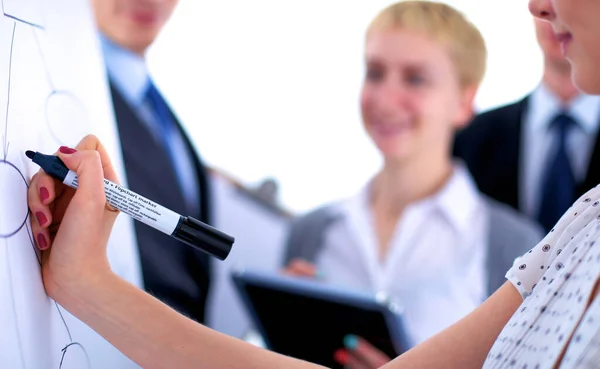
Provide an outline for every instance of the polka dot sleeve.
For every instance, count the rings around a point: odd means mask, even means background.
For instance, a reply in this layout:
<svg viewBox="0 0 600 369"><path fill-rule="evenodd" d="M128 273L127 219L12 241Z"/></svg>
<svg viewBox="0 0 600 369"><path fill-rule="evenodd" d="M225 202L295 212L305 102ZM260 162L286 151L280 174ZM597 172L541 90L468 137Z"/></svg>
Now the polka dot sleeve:
<svg viewBox="0 0 600 369"><path fill-rule="evenodd" d="M537 284L556 257L562 252L562 248L580 232L595 216L596 207L600 205L600 192L598 187L596 187L577 200L572 207L568 209L558 222L553 230L550 231L543 240L527 253L517 258L514 263L511 269L507 272L506 277L517 289L523 298L529 296Z"/></svg>
<svg viewBox="0 0 600 369"><path fill-rule="evenodd" d="M547 265L551 264L551 254L550 252L551 246L545 242L546 238L527 253L516 259L511 269L507 272L506 277L517 289L523 298L528 297L535 285L543 275Z"/></svg>

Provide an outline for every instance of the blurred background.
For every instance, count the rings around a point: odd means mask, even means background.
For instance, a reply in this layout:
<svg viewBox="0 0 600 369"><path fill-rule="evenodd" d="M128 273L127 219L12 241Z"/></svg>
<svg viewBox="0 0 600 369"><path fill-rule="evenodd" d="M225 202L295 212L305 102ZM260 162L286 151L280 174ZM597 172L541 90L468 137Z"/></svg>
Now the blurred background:
<svg viewBox="0 0 600 369"><path fill-rule="evenodd" d="M266 178L273 178L278 185L278 199L282 207L294 213L302 212L327 202L354 194L379 167L380 159L364 133L360 121L358 99L363 70L361 43L367 24L379 10L393 2L380 0L338 0L293 2L274 0L247 1L243 0L215 1L181 0L173 16L148 54L149 67L159 87L178 115L208 165L226 173L232 178L249 187L256 187ZM449 4L464 12L482 32L489 50L488 69L476 101L478 111L516 100L532 90L541 78L542 56L535 39L532 19L527 10L527 1L483 2L479 0L448 0Z"/></svg>

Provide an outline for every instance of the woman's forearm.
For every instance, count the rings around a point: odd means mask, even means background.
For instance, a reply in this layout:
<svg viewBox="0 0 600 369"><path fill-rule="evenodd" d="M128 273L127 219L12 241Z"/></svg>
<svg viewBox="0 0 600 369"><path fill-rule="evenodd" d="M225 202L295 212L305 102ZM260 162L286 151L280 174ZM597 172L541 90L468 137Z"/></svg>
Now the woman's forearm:
<svg viewBox="0 0 600 369"><path fill-rule="evenodd" d="M73 278L69 286L54 289L52 296L64 307L96 331L127 356L144 368L152 369L167 368L196 369L200 368L257 369L281 368L300 369L314 369L320 366L270 352L229 336L211 330L179 314L163 303L111 273L82 278L85 282ZM384 367L389 369L430 368L479 368L498 334L520 303L520 295L508 282L488 300L471 314L443 332L411 350Z"/></svg>
<svg viewBox="0 0 600 369"><path fill-rule="evenodd" d="M452 369L473 369L482 367L488 353L500 332L521 303L522 299L520 295L510 282L506 283L486 301L474 311L453 325L412 349L384 367L386 369L435 369L439 368Z"/></svg>
<svg viewBox="0 0 600 369"><path fill-rule="evenodd" d="M319 366L270 352L229 336L211 330L179 314L166 305L113 274L92 277L84 284L73 282L74 286L57 289L54 297L64 307L96 331L127 356L144 368L205 368L256 369L281 368L300 369L319 368Z"/></svg>

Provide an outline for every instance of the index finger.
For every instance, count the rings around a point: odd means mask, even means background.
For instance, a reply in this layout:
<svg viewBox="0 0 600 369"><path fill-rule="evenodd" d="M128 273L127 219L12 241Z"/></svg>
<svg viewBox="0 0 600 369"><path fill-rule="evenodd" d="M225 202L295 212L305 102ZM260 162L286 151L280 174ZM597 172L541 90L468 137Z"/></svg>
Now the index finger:
<svg viewBox="0 0 600 369"><path fill-rule="evenodd" d="M77 145L75 149L79 151L88 150L94 150L99 153L102 166L105 178L115 183L118 183L118 179L116 173L112 164L109 156L105 148L100 141L95 135L90 134L84 137Z"/></svg>

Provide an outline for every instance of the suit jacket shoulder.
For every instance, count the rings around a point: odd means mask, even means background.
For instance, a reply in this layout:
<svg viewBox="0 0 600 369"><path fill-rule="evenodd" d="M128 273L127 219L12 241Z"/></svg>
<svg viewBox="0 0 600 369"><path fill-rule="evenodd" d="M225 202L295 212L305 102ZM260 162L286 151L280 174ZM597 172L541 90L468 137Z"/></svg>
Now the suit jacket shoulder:
<svg viewBox="0 0 600 369"><path fill-rule="evenodd" d="M453 151L454 156L463 160L469 170L481 192L516 209L519 209L519 171L522 134L521 135L522 119L527 105L528 97L521 101L479 114L473 120L471 124L456 134Z"/></svg>
<svg viewBox="0 0 600 369"><path fill-rule="evenodd" d="M528 96L520 101L483 112L475 116L469 125L456 133L454 145L454 155L462 158L466 157L469 158L481 150L485 149L485 145L490 143L496 146L501 143L507 142L510 137L520 132L522 117L528 101Z"/></svg>
<svg viewBox="0 0 600 369"><path fill-rule="evenodd" d="M310 262L315 262L318 254L324 245L324 239L326 231L332 223L339 219L339 214L334 210L334 206L330 205L326 205L318 208L308 213L293 220L290 227L284 250L284 257L282 265L284 266L294 259L299 258L306 260Z"/></svg>

